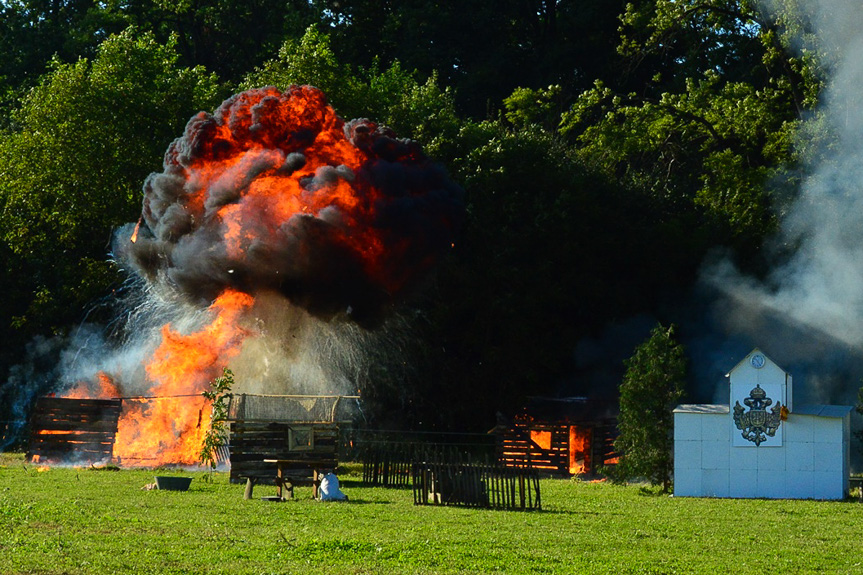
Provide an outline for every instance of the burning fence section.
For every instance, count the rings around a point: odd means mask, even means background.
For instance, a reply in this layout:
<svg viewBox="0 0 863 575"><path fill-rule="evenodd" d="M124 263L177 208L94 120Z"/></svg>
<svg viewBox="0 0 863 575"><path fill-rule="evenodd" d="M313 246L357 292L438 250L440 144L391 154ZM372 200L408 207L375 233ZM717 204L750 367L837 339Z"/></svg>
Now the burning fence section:
<svg viewBox="0 0 863 575"><path fill-rule="evenodd" d="M114 443L121 409L121 399L69 399L45 397L37 401L31 419L31 434L27 460L36 463L60 461L76 463L100 463L112 460Z"/></svg>
<svg viewBox="0 0 863 575"><path fill-rule="evenodd" d="M196 433L185 433L192 458L167 463L191 465L199 464L201 446L198 431L210 417L210 406L198 396L166 397L95 399L44 397L38 400L31 419L31 436L27 460L42 463L114 463L132 467L152 467L166 462L165 450L147 454L133 452L123 441L130 433L129 429L143 433L135 418L152 412L179 413L181 404L202 405L197 414ZM338 450L339 425L351 421L356 413L358 396L287 396L238 394L228 397L228 421L230 425L230 443L219 455L222 461L231 463L231 478L274 475L275 467L262 462L266 457L308 459L324 454L331 464L317 466L321 468L334 468ZM151 442L163 437L157 434Z"/></svg>

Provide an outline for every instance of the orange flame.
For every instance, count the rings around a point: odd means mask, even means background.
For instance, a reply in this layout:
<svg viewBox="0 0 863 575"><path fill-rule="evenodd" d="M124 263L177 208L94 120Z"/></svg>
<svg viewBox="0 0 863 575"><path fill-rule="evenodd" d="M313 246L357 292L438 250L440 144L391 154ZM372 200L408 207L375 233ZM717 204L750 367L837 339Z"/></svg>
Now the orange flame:
<svg viewBox="0 0 863 575"><path fill-rule="evenodd" d="M184 136L171 144L164 157L164 172L146 179L141 216L127 240L118 243L116 254L150 282L168 281L170 289L193 298L211 300L212 323L191 334L181 334L170 323L161 329L161 342L144 370L150 386L146 397L124 397L113 453L121 465L197 464L203 437L210 423L211 407L201 394L239 352L248 333L241 321L258 293L276 292L322 321L346 316L364 327L374 327L395 297L408 291L452 241L451 237L462 218L462 190L426 157L415 142L397 140L390 130L366 119L345 123L327 103L324 93L310 86L292 86L286 92L270 87L245 91L226 100L212 115L201 112L188 122ZM66 397L121 397L110 376L79 386Z"/></svg>
<svg viewBox="0 0 863 575"><path fill-rule="evenodd" d="M162 341L145 371L154 385L150 391L155 398L125 400L114 447L114 455L122 463L128 465L156 466L167 464L195 464L199 462L199 453L205 431L210 421L209 405L201 393L239 351L243 337L249 332L237 324L240 314L254 303L252 296L228 289L209 308L216 315L211 323L198 331L187 335L182 335L167 325L162 328Z"/></svg>
<svg viewBox="0 0 863 575"><path fill-rule="evenodd" d="M103 371L100 371L97 375L97 379L95 383L97 387L93 388L89 382L85 381L80 382L74 387L62 393L60 397L68 399L118 398L121 397L121 393L115 384L111 376Z"/></svg>
<svg viewBox="0 0 863 575"><path fill-rule="evenodd" d="M135 226L132 234L130 238L131 243L136 243L140 227L141 221L140 217L139 219Z"/></svg>
<svg viewBox="0 0 863 575"><path fill-rule="evenodd" d="M577 426L570 426L569 431L569 472L573 475L581 474L590 471L590 454L592 435L592 430L589 428L581 428Z"/></svg>

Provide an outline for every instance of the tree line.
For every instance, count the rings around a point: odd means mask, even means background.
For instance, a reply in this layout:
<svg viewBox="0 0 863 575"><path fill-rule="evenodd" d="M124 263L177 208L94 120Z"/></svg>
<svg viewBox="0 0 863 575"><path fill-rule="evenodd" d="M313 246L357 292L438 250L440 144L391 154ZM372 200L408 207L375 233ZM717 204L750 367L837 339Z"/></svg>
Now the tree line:
<svg viewBox="0 0 863 575"><path fill-rule="evenodd" d="M118 313L113 295L123 290L125 274L107 254L112 230L139 217L144 177L160 168L163 152L195 112L214 109L225 97L240 90L265 85L311 84L323 89L342 118L369 117L422 144L428 154L444 165L466 192L466 223L454 248L421 297L408 303L414 336L404 350L407 367L378 362L363 384L378 424L486 429L497 411L516 410L527 395L582 392L573 355L578 342L616 321L644 313L662 319L662 309L690 288L705 257L721 248L743 269L757 275L765 262L763 247L800 181L801 151L793 138L804 122L818 123L812 113L822 88L828 54L795 49L793 39L806 33L808 25L793 1L765 5L749 0L534 1L466 2L327 0L233 2L188 0L171 4L149 0L8 0L0 4L0 264L4 272L5 297L0 300L0 381L6 381L35 338L64 337L84 320L109 325Z"/></svg>

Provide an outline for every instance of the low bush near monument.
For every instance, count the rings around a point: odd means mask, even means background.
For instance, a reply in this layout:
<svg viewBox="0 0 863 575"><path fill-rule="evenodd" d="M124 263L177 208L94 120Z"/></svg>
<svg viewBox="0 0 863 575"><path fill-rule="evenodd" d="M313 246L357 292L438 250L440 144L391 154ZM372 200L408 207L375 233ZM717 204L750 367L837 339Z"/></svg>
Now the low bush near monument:
<svg viewBox="0 0 863 575"><path fill-rule="evenodd" d="M563 480L542 480L543 512L512 512L443 507L414 506L411 489L362 488L359 473L341 473L341 487L351 500L340 504L311 501L311 488L297 488L297 500L280 503L243 499L243 485L229 483L225 473L79 468L43 468L25 463L20 455L0 454L0 574L207 573L246 574L311 572L365 574L434 573L707 573L858 573L863 567L859 551L863 505L855 501L721 500L669 497L649 488ZM156 474L194 476L188 492L145 490ZM260 485L258 496L272 495L275 488Z"/></svg>

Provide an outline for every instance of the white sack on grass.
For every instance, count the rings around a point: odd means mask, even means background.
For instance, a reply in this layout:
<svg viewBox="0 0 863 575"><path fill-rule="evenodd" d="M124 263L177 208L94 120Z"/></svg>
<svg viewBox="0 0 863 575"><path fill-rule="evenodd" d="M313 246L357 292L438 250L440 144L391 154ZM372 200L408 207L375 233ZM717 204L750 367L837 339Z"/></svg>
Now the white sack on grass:
<svg viewBox="0 0 863 575"><path fill-rule="evenodd" d="M326 474L321 478L320 485L320 501L347 501L347 496L339 489L339 482L337 476L331 472Z"/></svg>

